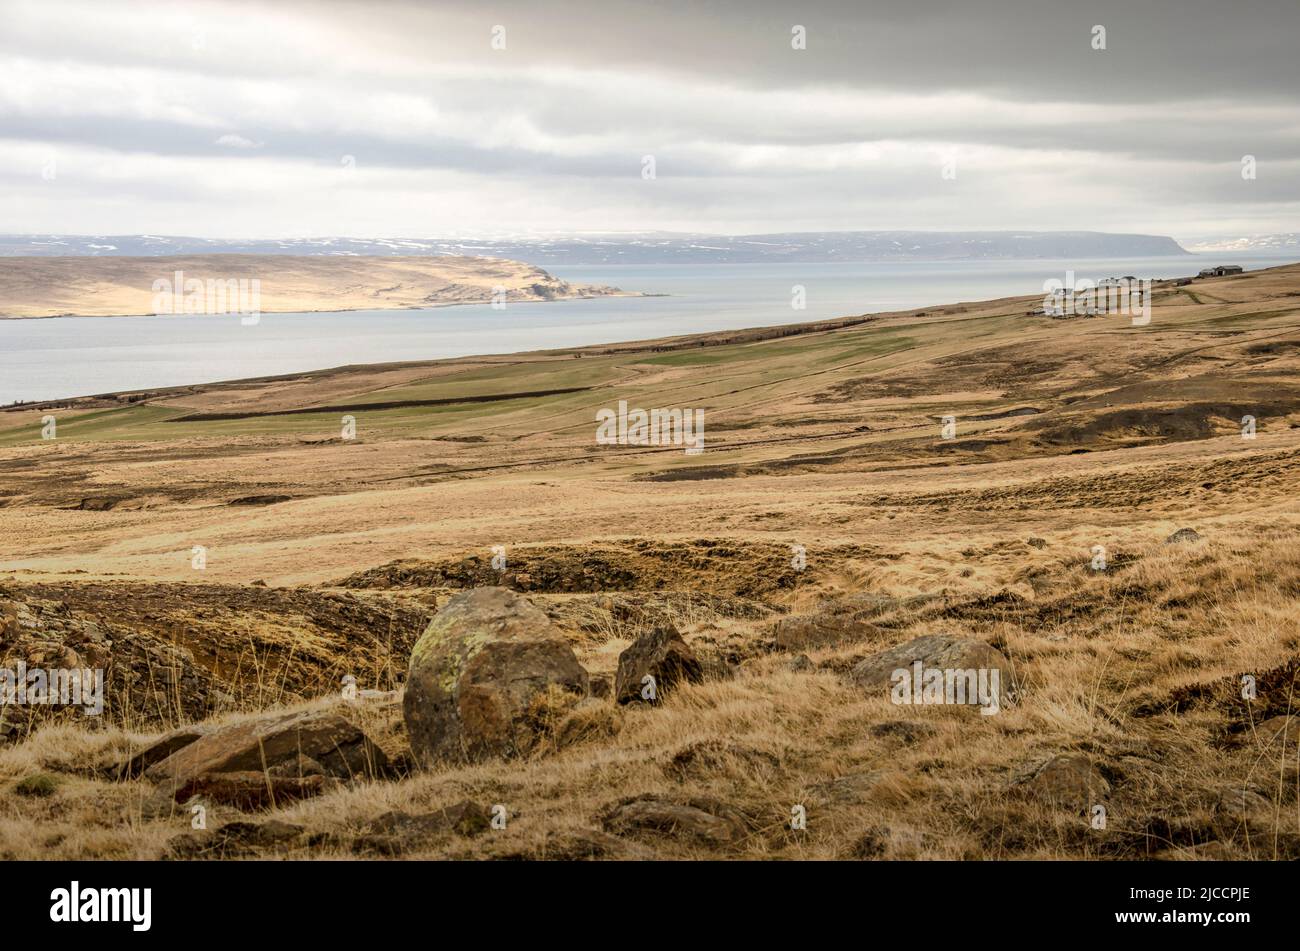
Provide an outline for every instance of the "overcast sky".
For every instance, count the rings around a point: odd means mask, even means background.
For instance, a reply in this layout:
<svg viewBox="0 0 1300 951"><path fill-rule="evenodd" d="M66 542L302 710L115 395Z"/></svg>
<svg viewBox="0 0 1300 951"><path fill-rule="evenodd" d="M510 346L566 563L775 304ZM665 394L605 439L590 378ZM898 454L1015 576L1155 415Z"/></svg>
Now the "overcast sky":
<svg viewBox="0 0 1300 951"><path fill-rule="evenodd" d="M106 3L101 0L0 0L0 232L151 233L230 237L502 235L521 232L974 229L1141 231L1182 237L1300 230L1300 0L998 0L813 2L525 2ZM792 49L794 26L806 29L806 49ZM1245 155L1256 157L1256 178L1241 175ZM1105 50L1092 49L1096 25L1105 27ZM495 27L504 27L504 49L492 48ZM644 157L654 156L654 178L643 176Z"/></svg>

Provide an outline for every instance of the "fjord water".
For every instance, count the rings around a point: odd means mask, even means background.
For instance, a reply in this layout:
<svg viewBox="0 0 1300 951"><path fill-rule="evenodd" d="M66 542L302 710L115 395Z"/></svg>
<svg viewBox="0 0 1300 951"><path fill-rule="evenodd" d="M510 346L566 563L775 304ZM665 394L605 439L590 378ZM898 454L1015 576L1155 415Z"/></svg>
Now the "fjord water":
<svg viewBox="0 0 1300 951"><path fill-rule="evenodd" d="M1063 280L1071 268L1079 280L1131 275L1144 279L1188 276L1216 263L1235 263L1251 269L1292 262L1292 257L1237 253L1120 260L902 262L898 263L740 264L548 267L553 274L574 282L605 284L661 296L509 304L503 311L479 304L416 310L262 315L259 324L245 327L237 316L172 316L0 320L0 404L275 375L340 366L558 348L789 323L1043 292L1044 280ZM792 308L795 285L805 288L806 309Z"/></svg>

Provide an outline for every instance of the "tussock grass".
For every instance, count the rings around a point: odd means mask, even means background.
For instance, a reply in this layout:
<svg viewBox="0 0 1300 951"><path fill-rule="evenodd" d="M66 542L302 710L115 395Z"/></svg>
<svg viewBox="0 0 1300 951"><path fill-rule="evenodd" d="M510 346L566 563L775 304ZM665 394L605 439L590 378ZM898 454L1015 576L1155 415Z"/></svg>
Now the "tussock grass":
<svg viewBox="0 0 1300 951"><path fill-rule="evenodd" d="M1294 744L1264 743L1264 721L1300 714L1300 444L1293 312L1260 310L1259 296L1294 291L1300 266L1222 284L1227 302L1199 308L1168 298L1141 334L1112 319L1060 322L1023 318L1023 302L990 302L949 312L899 315L790 342L706 340L700 356L661 356L642 343L586 351L581 362L538 354L401 369L349 368L300 382L252 382L140 404L67 430L80 441L35 447L32 410L12 414L2 435L15 495L0 511L0 536L23 540L7 566L47 579L82 569L186 584L129 583L163 616L198 589L178 551L209 543L223 602L263 579L303 595L294 622L250 600L180 646L219 648L240 688L210 713L216 724L273 710L339 706L338 683L350 672L365 686L395 686L410 648L367 622L333 637L319 621L317 595L353 594L383 616L413 618L447 597L447 570L506 543L514 566L561 578L534 593L590 672L612 674L620 651L657 623L672 622L710 664L716 679L674 690L655 708L547 698L531 713L542 740L525 759L443 767L399 780L358 782L262 815L303 826L302 838L266 855L352 858L351 839L384 811L427 812L467 798L508 810L507 829L412 843L411 857L469 858L565 855L564 837L594 834L610 806L635 796L714 804L743 816L744 835L724 847L669 833L624 833L628 854L680 859L1300 858L1300 761ZM136 720L50 723L0 752L0 789L41 774L58 778L50 796L0 795L0 858L157 857L190 820L146 818L151 784L103 772L185 715L155 670L140 687L156 706ZM171 426L163 420L188 408L324 405L397 385L422 398L560 382L619 390L641 406L705 405L712 434L707 465L680 454L593 448L590 395L376 412L356 445L308 442L307 415ZM995 716L940 706L900 706L851 684L845 673L868 655L929 633L977 638L1005 653L1015 671L1018 699ZM1055 805L1032 784L1038 768L1064 754L1086 757L1104 783L1105 829L1091 826L1085 804ZM405 745L399 704L377 700L345 708L390 753ZM837 635L788 652L774 649L776 622L794 616L822 620ZM1237 404L1269 406L1253 443L1232 432ZM110 513L75 509L107 485L121 487L122 504ZM424 588L384 574L395 563L443 572ZM277 492L295 497L265 509L227 506L232 497ZM952 410L963 419L959 440L941 445L935 419ZM791 544L807 546L807 570L788 568ZM209 829L247 815L211 808ZM1192 334L1229 318L1234 335ZM789 828L794 806L807 809L807 831ZM1014 405L1041 409L1035 416L995 416ZM1095 545L1106 548L1106 570L1089 567ZM1202 540L1166 544L1184 526ZM330 587L360 573L374 582Z"/></svg>

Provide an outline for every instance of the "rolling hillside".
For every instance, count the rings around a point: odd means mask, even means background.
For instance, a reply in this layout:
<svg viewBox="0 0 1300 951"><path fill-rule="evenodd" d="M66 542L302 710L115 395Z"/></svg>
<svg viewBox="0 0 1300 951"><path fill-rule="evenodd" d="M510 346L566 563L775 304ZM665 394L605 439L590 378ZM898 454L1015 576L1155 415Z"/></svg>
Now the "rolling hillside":
<svg viewBox="0 0 1300 951"><path fill-rule="evenodd" d="M47 838L58 857L337 856L385 854L469 858L1300 858L1295 696L1300 651L1300 265L1158 288L1148 325L1120 316L1058 320L1033 315L1039 299L1010 299L804 325L543 353L363 367L0 411L0 598L9 616L5 646L102 656L119 678L105 721L14 727L0 757L0 784L51 781L50 798L13 798L0 849L25 859ZM525 756L414 770L399 702L414 639L458 592L491 584L519 591L541 609L595 683L616 683L619 657L648 632L671 623L699 661L702 675L654 704L616 704L607 694L537 711L538 744ZM393 774L318 788L301 801L211 810L230 835L194 838L183 815L157 813L155 782L112 767L182 723L226 724L277 709L343 712L383 747ZM926 637L966 638L1004 659L1015 697L994 717L963 707L899 705L863 675L887 651ZM597 413L632 407L704 410L705 451L597 442ZM394 844L383 823L465 801L509 806L509 832L468 835L442 824ZM376 693L361 703L336 699L346 674ZM237 821L282 831L235 847ZM790 829L791 807L806 808L807 830ZM46 416L57 420L57 439L40 438Z"/></svg>

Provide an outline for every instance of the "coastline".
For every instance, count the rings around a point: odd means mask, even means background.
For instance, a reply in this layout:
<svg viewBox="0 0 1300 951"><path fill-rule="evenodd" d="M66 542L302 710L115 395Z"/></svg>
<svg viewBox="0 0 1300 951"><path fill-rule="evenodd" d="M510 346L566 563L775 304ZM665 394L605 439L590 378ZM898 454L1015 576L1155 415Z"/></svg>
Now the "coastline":
<svg viewBox="0 0 1300 951"><path fill-rule="evenodd" d="M257 313L262 316L291 314L298 315L356 313L371 311L390 312L418 311L463 306L487 306L491 304L490 300L450 301L423 304L419 306L322 308L283 310L260 309ZM93 314L71 313L33 315L16 315L0 314L0 321L70 319L107 319L156 317L163 318L176 318L235 317L241 315L235 312L216 314L170 314L136 313ZM553 302L613 298L657 297L671 296L666 294L629 291L611 288L609 293L563 295L541 298L507 301L511 305L549 303Z"/></svg>
<svg viewBox="0 0 1300 951"><path fill-rule="evenodd" d="M262 255L216 253L166 256L54 256L0 257L0 313L3 319L74 317L206 316L425 309L442 306L499 302L512 303L623 295L622 289L590 282L562 280L541 267L514 260L468 256L362 256Z"/></svg>
<svg viewBox="0 0 1300 951"><path fill-rule="evenodd" d="M0 401L6 411L16 406L121 405L126 393L145 400L206 387L327 374L340 367L432 366L449 360L518 358L525 355L618 353L643 345L660 352L706 347L717 341L746 342L872 319L929 317L948 319L996 301L1021 317L1041 308L1042 296L1022 281L1018 290L942 282L928 288L937 296L928 300L913 294L881 294L879 300L857 300L851 292L863 275L841 282L840 294L823 287L808 312L795 314L778 300L798 272L768 275L762 284L746 283L748 298L722 299L708 286L664 279L670 294L629 292L556 298L548 302L583 301L565 308L487 312L478 304L444 314L404 315L413 308L383 308L359 315L353 307L289 314L306 318L273 321L270 336L255 335L230 320L171 321L162 319L32 325L0 323L12 331L0 367L7 374ZM617 274L618 283L646 286L650 274ZM588 276L573 272L566 283L575 289L590 287ZM1247 276L1293 265L1260 262ZM64 377L77 388L49 385L47 381ZM110 347L111 359L99 360L97 346ZM1157 296L1166 284L1156 281ZM435 305L456 308L456 302Z"/></svg>

